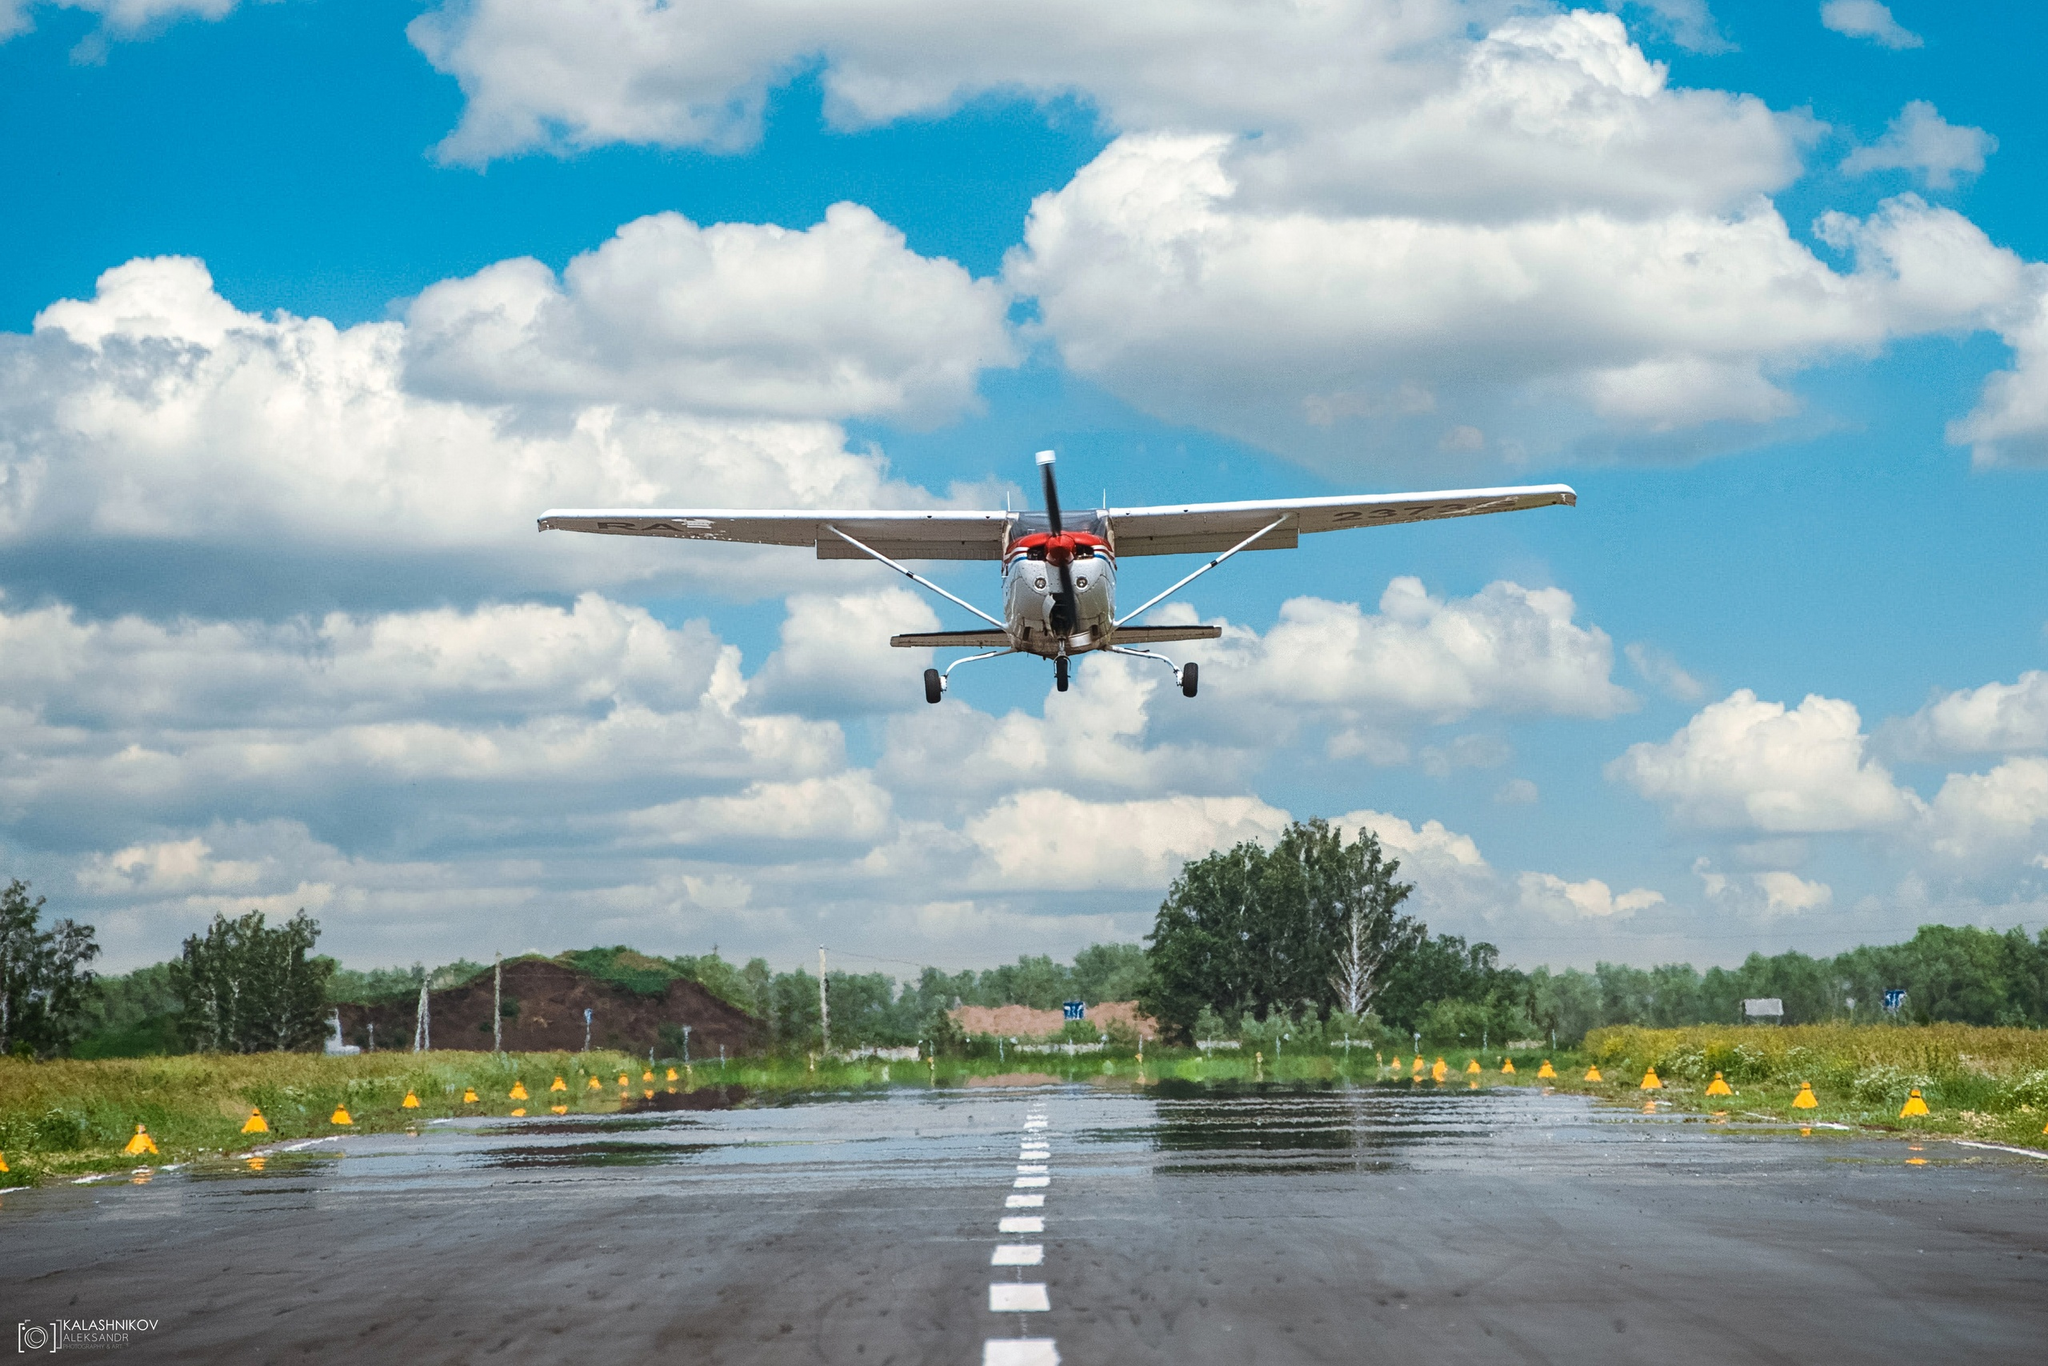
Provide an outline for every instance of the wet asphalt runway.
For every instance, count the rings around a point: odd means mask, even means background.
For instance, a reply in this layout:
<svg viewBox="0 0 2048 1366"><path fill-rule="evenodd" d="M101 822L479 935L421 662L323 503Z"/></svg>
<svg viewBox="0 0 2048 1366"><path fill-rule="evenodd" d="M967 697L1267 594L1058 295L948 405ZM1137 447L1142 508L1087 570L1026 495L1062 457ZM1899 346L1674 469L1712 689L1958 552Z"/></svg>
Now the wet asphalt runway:
<svg viewBox="0 0 2048 1366"><path fill-rule="evenodd" d="M1720 1126L1529 1091L1123 1092L1080 1086L928 1093L602 1120L550 1119L431 1125L419 1135L355 1136L246 1164L0 1196L0 1320L159 1319L160 1326L93 1355L124 1362L980 1363L1107 1363L1458 1362L2040 1362L2048 1359L2048 1162L1961 1147ZM996 1313L990 1298L1048 1307Z"/></svg>

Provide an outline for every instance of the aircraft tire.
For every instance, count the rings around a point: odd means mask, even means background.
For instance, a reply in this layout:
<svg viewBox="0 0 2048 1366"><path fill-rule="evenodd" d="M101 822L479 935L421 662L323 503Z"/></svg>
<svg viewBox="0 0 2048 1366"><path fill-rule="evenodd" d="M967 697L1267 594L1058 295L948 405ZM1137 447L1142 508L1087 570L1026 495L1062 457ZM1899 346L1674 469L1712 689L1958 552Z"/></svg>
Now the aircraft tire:
<svg viewBox="0 0 2048 1366"><path fill-rule="evenodd" d="M1199 672L1197 664L1191 662L1182 667L1181 689L1186 697L1193 698L1197 693Z"/></svg>
<svg viewBox="0 0 2048 1366"><path fill-rule="evenodd" d="M1055 682L1057 691L1063 693L1069 691L1069 666L1067 658L1063 656L1056 659L1056 671Z"/></svg>
<svg viewBox="0 0 2048 1366"><path fill-rule="evenodd" d="M924 673L925 700L932 704L940 703L943 693L943 685L941 676L938 670L929 668Z"/></svg>

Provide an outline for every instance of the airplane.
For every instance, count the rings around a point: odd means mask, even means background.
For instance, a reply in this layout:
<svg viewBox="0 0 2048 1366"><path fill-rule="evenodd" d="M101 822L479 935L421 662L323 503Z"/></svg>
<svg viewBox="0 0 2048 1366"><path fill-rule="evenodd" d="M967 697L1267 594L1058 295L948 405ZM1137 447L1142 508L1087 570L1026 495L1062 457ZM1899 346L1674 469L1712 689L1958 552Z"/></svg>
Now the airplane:
<svg viewBox="0 0 2048 1366"><path fill-rule="evenodd" d="M989 623L986 629L898 634L889 643L898 648L970 648L982 651L924 671L925 700L938 704L959 665L1012 654L1029 654L1053 660L1056 690L1068 691L1070 658L1090 651L1151 659L1167 666L1186 697L1198 694L1198 664L1181 664L1141 646L1219 638L1223 629L1206 625L1133 626L1130 622L1242 551L1296 548L1301 534L1576 504L1576 491L1562 484L1385 495L1368 495L1096 509L1073 519L1082 529L1069 530L1057 494L1052 450L1035 456L1043 484L1045 510L769 511L721 510L549 510L538 518L538 529L808 547L822 560L872 558ZM1119 615L1115 608L1115 573L1121 557L1221 552L1143 605ZM1004 618L1000 620L906 567L901 560L997 560L1002 565Z"/></svg>

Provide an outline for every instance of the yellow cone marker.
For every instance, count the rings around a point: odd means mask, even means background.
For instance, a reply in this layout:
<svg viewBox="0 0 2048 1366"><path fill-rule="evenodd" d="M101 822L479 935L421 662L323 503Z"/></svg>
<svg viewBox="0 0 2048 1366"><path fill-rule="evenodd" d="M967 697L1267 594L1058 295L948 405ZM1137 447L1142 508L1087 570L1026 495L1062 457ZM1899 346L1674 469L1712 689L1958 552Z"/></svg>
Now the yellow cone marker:
<svg viewBox="0 0 2048 1366"><path fill-rule="evenodd" d="M528 1092L523 1085L523 1080L515 1079L515 1083L508 1093L508 1098L515 1100L523 1101L529 1098Z"/></svg>
<svg viewBox="0 0 2048 1366"><path fill-rule="evenodd" d="M678 1073L674 1067L670 1067L666 1069L666 1080L672 1082L678 1080Z"/></svg>
<svg viewBox="0 0 2048 1366"><path fill-rule="evenodd" d="M409 1089L401 1103L401 1108L412 1109L420 1108L421 1103L414 1090Z"/></svg>
<svg viewBox="0 0 2048 1366"><path fill-rule="evenodd" d="M252 1112L240 1131L246 1134L265 1133L270 1131L270 1127L261 1112L259 1108L252 1108Z"/></svg>
<svg viewBox="0 0 2048 1366"><path fill-rule="evenodd" d="M598 1077L593 1075L589 1079L587 1089L595 1091L601 1089L601 1083Z"/></svg>
<svg viewBox="0 0 2048 1366"><path fill-rule="evenodd" d="M650 1068L643 1072L642 1081L651 1081L655 1079L653 1071Z"/></svg>
<svg viewBox="0 0 2048 1366"><path fill-rule="evenodd" d="M352 1126L353 1120L344 1106L338 1105L330 1118L330 1123L339 1126Z"/></svg>
<svg viewBox="0 0 2048 1366"><path fill-rule="evenodd" d="M4 1154L0 1154L0 1173L4 1173L10 1170L5 1161Z"/></svg>
<svg viewBox="0 0 2048 1366"><path fill-rule="evenodd" d="M1588 1082L1601 1082L1603 1078L1596 1064L1589 1067L1583 1079Z"/></svg>
<svg viewBox="0 0 2048 1366"><path fill-rule="evenodd" d="M1550 1060L1545 1059L1542 1063L1536 1076L1540 1079L1555 1079L1556 1073Z"/></svg>
<svg viewBox="0 0 2048 1366"><path fill-rule="evenodd" d="M1399 1055L1395 1055L1390 1064L1391 1068L1397 1071L1401 1069L1404 1065L1401 1061Z"/></svg>
<svg viewBox="0 0 2048 1366"><path fill-rule="evenodd" d="M565 1079L558 1074L554 1079L550 1087L550 1092L565 1092L568 1088Z"/></svg>
<svg viewBox="0 0 2048 1366"><path fill-rule="evenodd" d="M1817 1108L1818 1102L1812 1090L1810 1082L1802 1082L1798 1093L1791 1103L1794 1108L1806 1109Z"/></svg>
<svg viewBox="0 0 2048 1366"><path fill-rule="evenodd" d="M1515 1074L1516 1070L1511 1058L1504 1058L1501 1073L1505 1075L1511 1075Z"/></svg>
<svg viewBox="0 0 2048 1366"><path fill-rule="evenodd" d="M644 1088L643 1093L644 1098L652 1099L655 1094L654 1089L650 1087L651 1088Z"/></svg>
<svg viewBox="0 0 2048 1366"><path fill-rule="evenodd" d="M1900 1113L1901 1118L1912 1116L1927 1115L1930 1111L1918 1088L1913 1088Z"/></svg>
<svg viewBox="0 0 2048 1366"><path fill-rule="evenodd" d="M510 1111L511 1116L516 1117L525 1117L528 1111L523 1107L517 1107Z"/></svg>
<svg viewBox="0 0 2048 1366"><path fill-rule="evenodd" d="M1653 1067L1647 1069L1638 1089L1646 1091L1650 1090L1663 1089L1664 1085L1657 1075Z"/></svg>
<svg viewBox="0 0 2048 1366"><path fill-rule="evenodd" d="M1440 1056L1430 1069L1430 1074L1433 1080L1440 1083L1447 1077L1449 1069L1444 1059Z"/></svg>
<svg viewBox="0 0 2048 1366"><path fill-rule="evenodd" d="M564 1104L556 1104L550 1107L552 1113L559 1115L567 1113L568 1107Z"/></svg>
<svg viewBox="0 0 2048 1366"><path fill-rule="evenodd" d="M127 1155L158 1154L159 1150L151 1137L147 1134L145 1126L138 1122L135 1134L126 1144L124 1151Z"/></svg>
<svg viewBox="0 0 2048 1366"><path fill-rule="evenodd" d="M1731 1096L1735 1093L1725 1080L1723 1074L1717 1070L1714 1074L1713 1080L1706 1089L1705 1094L1711 1096Z"/></svg>
<svg viewBox="0 0 2048 1366"><path fill-rule="evenodd" d="M473 1104L478 1102L479 1098L473 1087L466 1087L463 1096L463 1102L467 1104Z"/></svg>
<svg viewBox="0 0 2048 1366"><path fill-rule="evenodd" d="M1480 1073L1482 1069L1476 1058L1468 1059L1468 1064L1465 1070L1468 1074L1476 1074Z"/></svg>
<svg viewBox="0 0 2048 1366"><path fill-rule="evenodd" d="M618 1079L618 1085L623 1088L629 1086L629 1080L626 1073L620 1072Z"/></svg>

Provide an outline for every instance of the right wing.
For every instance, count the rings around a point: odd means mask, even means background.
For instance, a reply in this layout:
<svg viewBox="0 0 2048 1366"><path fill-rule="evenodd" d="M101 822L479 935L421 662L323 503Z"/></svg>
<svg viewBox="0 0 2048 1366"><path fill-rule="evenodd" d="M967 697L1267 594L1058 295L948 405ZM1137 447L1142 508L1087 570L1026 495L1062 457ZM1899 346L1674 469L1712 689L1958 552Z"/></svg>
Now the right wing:
<svg viewBox="0 0 2048 1366"><path fill-rule="evenodd" d="M993 629L901 634L893 636L889 642L893 648L1003 648L1015 644L1007 632Z"/></svg>
<svg viewBox="0 0 2048 1366"><path fill-rule="evenodd" d="M1166 625L1162 626L1119 626L1113 632L1112 643L1117 645L1163 643L1184 641L1218 639L1222 636L1223 627L1207 625L1190 625L1184 626Z"/></svg>
<svg viewBox="0 0 2048 1366"><path fill-rule="evenodd" d="M1247 548L1254 550L1295 548L1300 534L1574 504L1577 494L1565 484L1386 495L1366 495L1109 509L1104 514L1111 527L1117 557L1226 551L1276 519L1282 524Z"/></svg>
<svg viewBox="0 0 2048 1366"><path fill-rule="evenodd" d="M1000 511L873 511L599 510L554 510L545 512L538 520L540 531L561 530L611 535L648 536L814 548L818 559L860 559L866 556L832 533L833 526L892 559L1000 560L1005 531L1012 514Z"/></svg>

